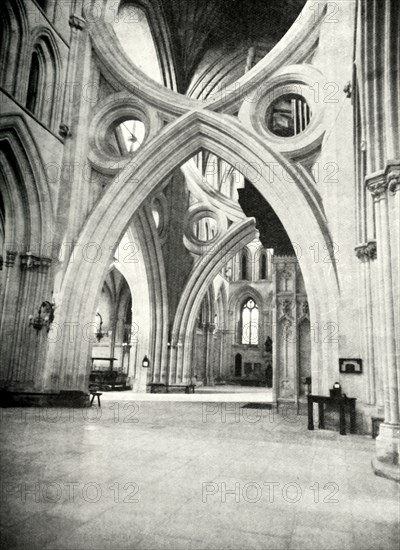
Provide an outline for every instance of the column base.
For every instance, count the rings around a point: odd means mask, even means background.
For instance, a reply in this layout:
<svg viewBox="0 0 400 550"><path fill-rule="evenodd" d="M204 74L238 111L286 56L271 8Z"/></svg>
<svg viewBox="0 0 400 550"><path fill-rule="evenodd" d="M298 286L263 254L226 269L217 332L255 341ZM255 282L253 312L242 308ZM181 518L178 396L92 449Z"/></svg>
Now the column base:
<svg viewBox="0 0 400 550"><path fill-rule="evenodd" d="M371 461L372 467L374 472L377 476L386 478L400 483L400 470L399 466L395 465L391 465L386 463L381 462L375 458Z"/></svg>
<svg viewBox="0 0 400 550"><path fill-rule="evenodd" d="M398 481L400 481L399 452L400 448L400 425L394 425L383 423L380 426L380 432L376 440L376 458L373 459L373 464L372 464L374 471L377 475Z"/></svg>

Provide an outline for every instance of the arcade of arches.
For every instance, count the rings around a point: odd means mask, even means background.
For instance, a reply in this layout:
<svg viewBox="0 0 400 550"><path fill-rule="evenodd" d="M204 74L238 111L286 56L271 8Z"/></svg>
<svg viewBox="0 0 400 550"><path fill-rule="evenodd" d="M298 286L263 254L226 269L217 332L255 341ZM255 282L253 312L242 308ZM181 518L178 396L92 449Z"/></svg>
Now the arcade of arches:
<svg viewBox="0 0 400 550"><path fill-rule="evenodd" d="M113 368L133 397L149 391L149 384L196 385L196 391L265 391L271 404L294 403L305 416L308 391L326 396L337 381L346 395L357 399L357 432L371 435L374 419L381 419L373 466L377 472L393 477L399 460L399 253L400 148L399 107L399 14L396 0L237 2L231 11L225 2L140 1L89 0L63 1L4 0L1 5L0 90L0 242L1 382L2 398L14 404L87 406L90 372ZM338 366L351 358L348 373Z"/></svg>

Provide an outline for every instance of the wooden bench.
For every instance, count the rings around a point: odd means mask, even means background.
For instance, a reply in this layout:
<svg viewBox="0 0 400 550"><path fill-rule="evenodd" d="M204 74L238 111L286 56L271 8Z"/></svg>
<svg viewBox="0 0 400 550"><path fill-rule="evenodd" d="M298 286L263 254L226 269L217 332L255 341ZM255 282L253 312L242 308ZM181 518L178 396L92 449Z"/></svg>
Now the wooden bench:
<svg viewBox="0 0 400 550"><path fill-rule="evenodd" d="M90 403L90 407L91 407L96 396L97 396L98 404L99 408L100 406L101 408L100 397L102 394L102 393L95 390L90 390L90 393L92 396Z"/></svg>
<svg viewBox="0 0 400 550"><path fill-rule="evenodd" d="M196 385L194 384L167 384L169 385L162 383L151 383L147 385L150 387L150 393L156 393L157 388L158 389L163 390L165 387L165 393L169 393L169 389L172 388L185 388L185 393L189 394L189 393L193 392L194 394Z"/></svg>

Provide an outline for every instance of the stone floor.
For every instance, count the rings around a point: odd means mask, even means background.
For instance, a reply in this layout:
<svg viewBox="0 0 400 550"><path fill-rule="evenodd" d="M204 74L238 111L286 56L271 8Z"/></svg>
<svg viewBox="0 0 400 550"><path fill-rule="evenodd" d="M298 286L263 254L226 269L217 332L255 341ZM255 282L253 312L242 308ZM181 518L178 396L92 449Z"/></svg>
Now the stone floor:
<svg viewBox="0 0 400 550"><path fill-rule="evenodd" d="M118 393L112 401L109 395L100 409L0 409L2 438L1 470L2 478L1 544L4 549L78 550L225 549L379 550L399 548L399 485L374 476L370 464L374 451L374 441L368 436L341 436L335 431L307 431L305 418L283 410L280 416L270 410L244 409L237 403L138 402L118 401Z"/></svg>
<svg viewBox="0 0 400 550"><path fill-rule="evenodd" d="M145 393L135 393L129 390L125 391L112 392L104 391L102 396L102 400L113 400L117 399L123 401L152 401L156 398L158 402L163 401L181 401L198 402L202 403L206 400L209 402L237 402L239 398L243 402L253 402L272 403L273 399L272 389L266 388L253 388L229 385L231 386L204 386L196 387L195 393L188 394L184 391L180 389L166 393L161 393L153 394L149 392Z"/></svg>

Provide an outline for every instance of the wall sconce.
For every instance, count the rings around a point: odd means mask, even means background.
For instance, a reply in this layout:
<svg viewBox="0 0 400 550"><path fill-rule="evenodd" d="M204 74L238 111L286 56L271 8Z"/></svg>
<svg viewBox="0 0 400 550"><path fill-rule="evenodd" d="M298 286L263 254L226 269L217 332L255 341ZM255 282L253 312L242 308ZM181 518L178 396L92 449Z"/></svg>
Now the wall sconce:
<svg viewBox="0 0 400 550"><path fill-rule="evenodd" d="M31 326L38 332L44 327L46 327L46 332L49 332L51 323L54 321L55 302L43 301L38 311L37 316L29 315L29 326Z"/></svg>
<svg viewBox="0 0 400 550"><path fill-rule="evenodd" d="M102 331L102 324L103 326L102 316L99 314L101 313L95 313L97 314L95 315L100 317L100 322L99 327L96 332L96 338L99 343L104 336L104 334Z"/></svg>
<svg viewBox="0 0 400 550"><path fill-rule="evenodd" d="M150 362L146 354L142 362L142 367L145 368L149 368L150 364Z"/></svg>

